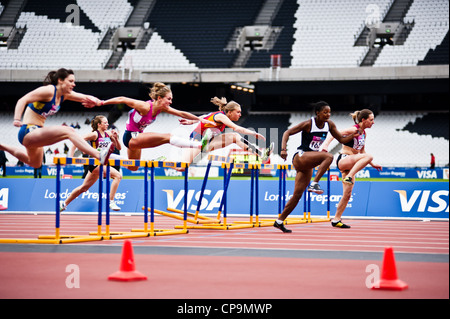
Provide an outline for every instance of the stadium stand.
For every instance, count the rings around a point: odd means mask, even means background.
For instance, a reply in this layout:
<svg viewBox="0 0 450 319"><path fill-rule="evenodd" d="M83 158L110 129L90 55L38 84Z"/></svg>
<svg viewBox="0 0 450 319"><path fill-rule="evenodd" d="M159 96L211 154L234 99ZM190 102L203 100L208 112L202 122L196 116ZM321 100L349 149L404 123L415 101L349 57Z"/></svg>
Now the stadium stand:
<svg viewBox="0 0 450 319"><path fill-rule="evenodd" d="M377 8L380 21L388 16L391 8L405 1L407 10L401 14L403 22L414 25L401 45L385 45L373 63L374 67L385 67L441 64L448 65L448 36L449 0L344 0L340 1L330 0L227 0L170 0L148 0L149 12L141 18L148 23L148 38L134 49L121 52L116 63L111 63L112 56L122 49L110 47L111 36L117 28L132 25L129 21L143 0L44 0L40 1L0 0L0 23L12 20L18 35L5 47L0 47L0 69L49 70L64 67L76 70L100 70L111 67L130 68L137 70L182 70L244 68L268 68L271 54L281 54L283 68L321 68L358 67L370 48L355 45L370 15L369 6ZM389 112L383 109L376 118L376 125L369 131L368 152L372 153L380 164L387 166L428 166L430 153L434 153L440 165L448 165L448 113L444 115L428 112ZM261 22L280 29L271 49L250 51L239 63L235 62L241 58L239 50L232 49L239 28ZM265 128L275 127L279 129L278 142L286 128L310 117L309 112L272 115L253 114L240 124L248 127ZM81 136L91 128L83 122L91 113L61 113L48 119L47 125L59 125L79 122ZM169 126L175 134L187 136L190 128L179 126L176 117L161 114L151 127L152 131L166 132ZM0 112L0 133L7 143L18 145L16 130L11 129L12 114ZM176 159L181 151L166 144L156 149L144 151L143 157L150 159L165 153ZM352 125L349 114L333 113L333 121L342 128ZM76 3L80 10L78 25L74 25L69 7ZM115 123L122 132L126 121L123 114ZM273 4L274 9L265 20L260 17L267 13L266 3ZM291 153L300 142L293 137L288 144ZM11 3L20 5L16 18ZM51 147L63 150L63 142ZM16 163L15 159L9 157L10 163ZM274 163L281 159L274 156ZM418 154L414 160L410 154ZM340 148L334 145L334 151Z"/></svg>
<svg viewBox="0 0 450 319"><path fill-rule="evenodd" d="M448 24L449 18L449 1L437 1L415 0L412 4L405 18L406 21L414 21L414 26L404 44L399 46L385 46L374 65L375 66L410 65L418 65L419 61L424 60L429 50L434 49L444 41L449 28ZM447 52L447 62L448 60L448 50Z"/></svg>
<svg viewBox="0 0 450 319"><path fill-rule="evenodd" d="M152 9L146 20L150 26L149 38L139 47L119 56L118 67L123 68L126 60L132 62L132 69L188 69L229 68L235 66L250 68L267 68L270 64L270 54L281 54L283 67L291 68L308 67L358 67L370 48L354 44L359 35L370 12L368 6L376 6L382 20L399 0L351 0L339 1L339 6L330 0L270 0L276 8L271 18L261 20L260 15L264 13L264 0L246 1L232 0L228 1L212 0L207 2L199 0L186 1L178 0L168 1L154 0L148 2ZM0 69L47 69L56 64L76 69L103 69L109 66L108 62L115 50L109 46L99 48L102 42L112 40L106 36L117 28L125 26L140 2L136 1L116 0L112 1L102 0L94 1L80 0L76 2L79 8L79 25L73 25L70 7L72 0L56 0L30 1L16 0L25 4L14 25L22 39L0 50ZM436 61L426 54L435 50L445 52L448 45L449 2L444 0L410 0L411 4L403 16L403 22L413 25L403 44L394 46L386 45L374 62L373 66L414 66L419 64L448 63L448 53ZM237 59L241 58L238 50L230 49L229 43L234 41L239 28L262 21L280 30L270 50L254 50L236 64ZM2 11L0 22L6 11L6 5L12 2L3 0L0 4Z"/></svg>

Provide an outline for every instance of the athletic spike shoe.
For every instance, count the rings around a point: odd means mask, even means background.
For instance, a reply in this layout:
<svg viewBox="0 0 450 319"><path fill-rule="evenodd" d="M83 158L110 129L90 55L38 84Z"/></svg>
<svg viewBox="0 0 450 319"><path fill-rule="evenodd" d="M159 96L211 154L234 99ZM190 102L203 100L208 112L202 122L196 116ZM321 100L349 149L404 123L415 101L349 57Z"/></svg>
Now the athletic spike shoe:
<svg viewBox="0 0 450 319"><path fill-rule="evenodd" d="M322 194L325 192L319 187L321 186L317 183L318 184L312 184L308 187L308 191L311 192L313 192L317 194Z"/></svg>
<svg viewBox="0 0 450 319"><path fill-rule="evenodd" d="M108 147L103 148L100 152L100 162L103 166L104 165L106 164L111 154L114 150L115 148L113 143L111 142L109 142L107 146Z"/></svg>
<svg viewBox="0 0 450 319"><path fill-rule="evenodd" d="M344 183L352 185L354 184L352 179L353 178L348 176L344 178L343 181Z"/></svg>
<svg viewBox="0 0 450 319"><path fill-rule="evenodd" d="M160 156L156 158L151 161L156 161L161 162L159 161L164 161L168 158L164 156Z"/></svg>
<svg viewBox="0 0 450 319"><path fill-rule="evenodd" d="M331 224L334 227L341 228L345 228L347 229L352 227L341 222L343 221L340 220L336 222L332 221Z"/></svg>
<svg viewBox="0 0 450 319"><path fill-rule="evenodd" d="M206 129L201 140L202 147L201 148L202 153L206 148L209 142L213 136L213 133L211 129Z"/></svg>
<svg viewBox="0 0 450 319"><path fill-rule="evenodd" d="M62 212L66 210L67 206L65 203L65 201L60 201L60 212Z"/></svg>
<svg viewBox="0 0 450 319"><path fill-rule="evenodd" d="M282 223L280 224L275 221L274 223L274 227L279 229L284 233L292 233L292 230L290 230L286 228L285 229L284 223Z"/></svg>
<svg viewBox="0 0 450 319"><path fill-rule="evenodd" d="M120 211L121 209L122 208L118 207L116 203L114 203L116 202L112 200L111 202L110 200L110 209L114 211Z"/></svg>
<svg viewBox="0 0 450 319"><path fill-rule="evenodd" d="M272 142L269 147L270 148L265 148L262 153L264 154L262 156L261 159L263 162L267 161L269 157L272 153L274 148L274 142Z"/></svg>

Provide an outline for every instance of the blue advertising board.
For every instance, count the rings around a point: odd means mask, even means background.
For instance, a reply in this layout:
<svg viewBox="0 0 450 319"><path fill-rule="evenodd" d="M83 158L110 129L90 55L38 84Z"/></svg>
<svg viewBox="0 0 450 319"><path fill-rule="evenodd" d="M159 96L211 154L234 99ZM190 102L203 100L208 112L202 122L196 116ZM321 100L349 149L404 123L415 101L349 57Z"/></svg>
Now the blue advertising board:
<svg viewBox="0 0 450 319"><path fill-rule="evenodd" d="M438 219L449 219L449 184L445 182L380 182L358 181L354 187L351 198L345 212L345 216L364 217L380 217ZM19 211L23 212L48 211L55 211L56 204L55 179L0 179L0 211ZM183 210L185 192L183 179L168 180L158 179L155 184L155 208L165 210L169 207ZM144 180L121 180L115 199L122 212L140 213L144 204ZM248 216L250 211L250 180L232 180L227 191L227 214ZM342 182L332 181L330 199L327 195L326 183L320 183L325 191L323 195L311 194L311 216L326 216L328 199L332 217L342 196ZM276 216L278 212L279 193L277 180L261 180L259 184L259 216ZM217 214L223 194L223 180L209 180L201 204L200 214ZM69 205L67 212L98 212L99 191L97 182L86 192L81 195ZM188 211L195 212L199 199L202 180L189 180L187 195ZM63 179L61 183L61 199L67 198L71 191L83 182L79 179ZM286 201L292 196L294 185L293 180L287 180L285 197ZM303 216L304 202L303 197L291 216Z"/></svg>
<svg viewBox="0 0 450 319"><path fill-rule="evenodd" d="M360 179L387 178L405 178L430 180L437 179L449 179L449 168L444 168L440 167L433 170L426 168L385 167L384 166L382 171L378 171L371 167L367 167L356 173L356 178ZM14 167L6 167L6 172L7 176L34 176L34 169L28 166L18 167ZM74 177L82 176L84 172L83 166L69 165L65 165L61 167L62 175L70 175ZM181 172L168 168L155 168L155 176L162 176L173 177L182 176ZM56 176L56 167L53 165L44 165L41 170L42 176ZM121 171L124 176L142 176L144 172L144 168L141 168L136 171L131 171L122 167ZM331 174L341 177L340 171L336 169L331 169ZM203 176L202 173L205 167L196 167L195 170L199 172L198 176ZM271 170L267 173L273 176L277 176L279 170ZM296 173L294 169L287 172L288 177L294 177ZM223 176L223 170L218 170L216 176ZM238 169L233 172L238 174ZM2 169L0 167L0 173L2 173Z"/></svg>

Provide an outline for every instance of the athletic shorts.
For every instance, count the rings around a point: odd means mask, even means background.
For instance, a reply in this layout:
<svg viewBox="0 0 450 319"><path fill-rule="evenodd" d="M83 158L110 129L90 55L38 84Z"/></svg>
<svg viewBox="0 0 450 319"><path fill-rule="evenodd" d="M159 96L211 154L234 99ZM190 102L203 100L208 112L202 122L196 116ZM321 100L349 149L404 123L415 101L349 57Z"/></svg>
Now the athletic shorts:
<svg viewBox="0 0 450 319"><path fill-rule="evenodd" d="M339 155L336 160L336 165L339 170L339 161L347 156L350 156L347 154L339 154Z"/></svg>
<svg viewBox="0 0 450 319"><path fill-rule="evenodd" d="M132 138L136 138L139 134L139 132L133 132L125 130L123 137L123 143L128 149L129 147L129 142Z"/></svg>
<svg viewBox="0 0 450 319"><path fill-rule="evenodd" d="M302 150L298 150L298 152L296 152L292 158L292 163L294 160L296 155L298 155L300 157L303 155L304 151Z"/></svg>
<svg viewBox="0 0 450 319"><path fill-rule="evenodd" d="M19 141L23 146L23 141L25 136L29 133L35 130L35 129L42 128L42 126L35 125L31 124L25 124L23 125L22 125L19 131L18 136Z"/></svg>

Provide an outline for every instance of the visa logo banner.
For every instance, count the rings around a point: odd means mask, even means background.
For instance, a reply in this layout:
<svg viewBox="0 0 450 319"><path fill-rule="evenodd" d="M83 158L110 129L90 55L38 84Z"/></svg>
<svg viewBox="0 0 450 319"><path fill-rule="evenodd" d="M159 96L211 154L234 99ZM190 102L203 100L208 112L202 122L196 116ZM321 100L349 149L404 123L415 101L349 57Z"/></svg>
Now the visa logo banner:
<svg viewBox="0 0 450 319"><path fill-rule="evenodd" d="M417 204L417 212L423 212L427 211L432 213L449 212L449 205L448 203L449 191L442 190L433 192L429 190L416 190L411 194L409 196L405 190L393 190L399 194L400 203L403 212L410 212Z"/></svg>
<svg viewBox="0 0 450 319"><path fill-rule="evenodd" d="M212 191L209 189L205 189L201 203L200 210L204 210L209 212L219 209L223 194L223 190L216 190L211 197ZM184 210L184 202L185 190L180 190L175 193L173 189L163 189L162 191L166 193L167 199L167 207L177 209ZM200 199L201 191L192 190L188 190L187 197L187 204L188 210L196 211L198 203Z"/></svg>
<svg viewBox="0 0 450 319"><path fill-rule="evenodd" d="M416 218L449 218L449 184L444 182L371 182L369 201L367 208L367 216L382 216ZM357 182L354 189L358 186Z"/></svg>

